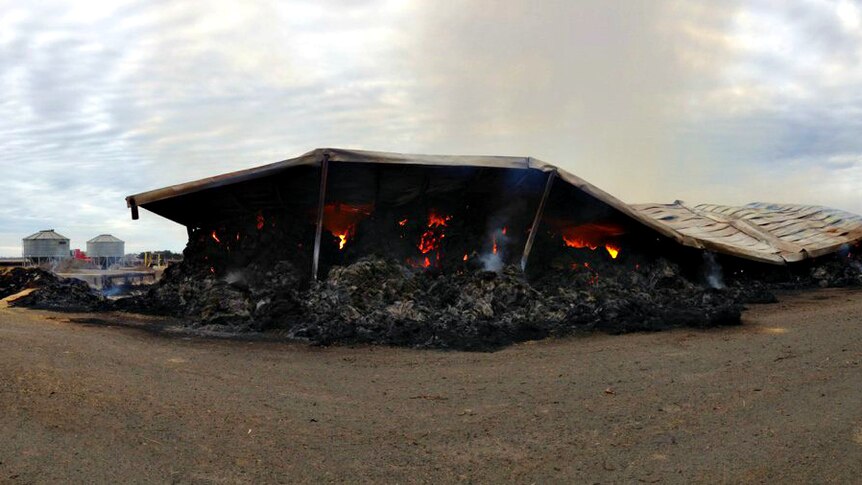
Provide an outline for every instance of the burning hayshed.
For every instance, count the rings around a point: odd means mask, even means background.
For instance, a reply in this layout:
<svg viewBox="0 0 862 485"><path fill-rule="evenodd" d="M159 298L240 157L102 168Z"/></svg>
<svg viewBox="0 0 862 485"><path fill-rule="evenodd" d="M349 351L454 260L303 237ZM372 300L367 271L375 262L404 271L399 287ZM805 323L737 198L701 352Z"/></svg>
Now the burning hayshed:
<svg viewBox="0 0 862 485"><path fill-rule="evenodd" d="M754 250L735 251L733 230L752 238L769 233L738 229L744 224L708 214L699 217L723 225L703 232L723 240L717 242L694 235L645 208L629 206L579 178L552 165L531 158L423 156L320 148L291 160L139 194L126 198L135 219L140 206L187 227L189 236L183 263L169 268L163 281L142 298L123 302L127 307L180 315L198 324L243 329L275 329L317 342L353 341L441 347L486 348L514 341L593 328L617 332L683 325L738 324L744 299L769 300L768 290L737 272L728 274L729 289L722 278L709 284L720 264L706 249L725 254L728 259L748 258L739 269L792 261L760 258ZM858 217L843 237L848 248L862 237Z"/></svg>
<svg viewBox="0 0 862 485"><path fill-rule="evenodd" d="M530 158L504 157L454 157L407 155L327 149L314 151L300 157L275 164L131 196L127 200L136 219L139 206L186 226L190 236L190 258L209 262L211 273L222 273L247 266L251 259L292 262L306 279L324 279L332 267L349 265L364 256L377 255L392 258L412 267L454 271L477 262L486 269L497 270L510 263L521 267L548 266L548 247L598 250L610 261L619 258L626 238L636 238L641 252L670 239L651 228L652 221L616 199L580 179L553 166Z"/></svg>

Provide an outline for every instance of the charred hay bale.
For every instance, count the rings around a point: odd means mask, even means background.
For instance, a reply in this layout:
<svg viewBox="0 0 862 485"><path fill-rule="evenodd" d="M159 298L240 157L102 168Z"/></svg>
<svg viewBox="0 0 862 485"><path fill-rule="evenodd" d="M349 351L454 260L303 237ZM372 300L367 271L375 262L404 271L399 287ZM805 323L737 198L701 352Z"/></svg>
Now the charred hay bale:
<svg viewBox="0 0 862 485"><path fill-rule="evenodd" d="M414 273L398 263L377 258L367 258L353 265L333 269L328 280L311 287L305 307L305 321L292 329L291 335L324 344L336 342L358 342L473 350L489 350L516 342L587 330L600 330L612 333L657 330L685 325L702 327L740 323L741 308L731 292L704 289L683 278L676 266L662 261L637 271L613 270L598 278L596 271L563 271L545 277L539 286L533 286L516 267L505 268L502 272L469 271L449 274L429 272Z"/></svg>
<svg viewBox="0 0 862 485"><path fill-rule="evenodd" d="M742 306L733 292L707 289L690 281L683 276L678 266L667 261L659 259L651 263L640 264L636 269L619 266L604 266L592 273L584 272L574 275L569 272L556 272L545 275L540 283L542 290L552 298L555 306L567 309L559 329L554 333L563 334L587 330L599 330L611 333L622 333L636 331L653 331L682 326L702 327L740 324Z"/></svg>
<svg viewBox="0 0 862 485"><path fill-rule="evenodd" d="M238 280L234 281L234 285L248 290L253 308L252 312L255 328L264 329L284 327L299 317L302 313L302 276L293 263L286 261L279 261L274 265L267 267L256 263L249 266Z"/></svg>
<svg viewBox="0 0 862 485"><path fill-rule="evenodd" d="M548 304L544 295L532 287L519 270L514 267L507 267L500 273L482 271L444 276L436 279L423 295L426 301L435 303L433 318L429 319L431 338L422 346L478 350L490 349L520 341L547 337L565 316L565 312ZM440 299L437 294L452 296Z"/></svg>
<svg viewBox="0 0 862 485"><path fill-rule="evenodd" d="M841 287L858 286L862 285L862 262L846 257L836 257L819 263L811 268L810 272L810 276L816 285L823 288L830 287Z"/></svg>
<svg viewBox="0 0 862 485"><path fill-rule="evenodd" d="M679 266L662 258L657 260L652 264L648 265L648 282L651 289L689 289L695 286L694 284L682 276Z"/></svg>
<svg viewBox="0 0 862 485"><path fill-rule="evenodd" d="M745 304L764 304L777 303L777 298L768 285L759 280L748 280L744 281L738 280L733 282L728 286L727 290L733 294L736 301Z"/></svg>
<svg viewBox="0 0 862 485"><path fill-rule="evenodd" d="M324 344L340 341L441 348L485 350L518 341L548 336L550 326L540 324L549 318L543 304L543 298L514 267L499 274L491 272L471 272L464 274L415 273L398 263L377 258L366 258L352 265L333 269L326 281L312 286L305 305L306 321L292 329L291 335ZM557 319L562 318L564 312L558 312Z"/></svg>
<svg viewBox="0 0 862 485"><path fill-rule="evenodd" d="M413 310L412 304L404 303L410 301L416 288L413 275L410 271L395 261L374 257L365 257L351 265L333 268L325 281L312 283L302 304L304 320L293 327L290 332L292 336L320 343L329 343L337 341L371 342L386 343L388 331L394 321L408 321L414 318L422 319Z"/></svg>
<svg viewBox="0 0 862 485"><path fill-rule="evenodd" d="M36 268L23 268L18 267L0 270L0 298L4 298L15 294L29 288L34 288L42 284L56 281L57 277L52 273Z"/></svg>
<svg viewBox="0 0 862 485"><path fill-rule="evenodd" d="M198 316L200 326L214 326L227 327L232 330L241 331L253 330L253 326L251 321L252 307L248 293L222 280L213 278L207 278L202 288L196 290L193 300L187 302L189 313Z"/></svg>
<svg viewBox="0 0 862 485"><path fill-rule="evenodd" d="M610 333L625 333L637 331L654 331L684 326L697 327L708 327L740 324L742 307L730 293L717 290L704 290L696 289L684 291L655 290L651 292L628 292L619 290L600 295L592 294L592 298L579 301L569 309L565 319L565 331L592 330L599 330Z"/></svg>
<svg viewBox="0 0 862 485"><path fill-rule="evenodd" d="M226 270L221 277L198 265L172 269L150 295L173 305L198 326L233 331L283 329L288 336L320 344L345 343L369 343L430 348L490 350L516 342L588 330L599 330L611 333L657 330L685 325L699 327L740 323L739 292L706 289L684 278L678 266L663 260L632 266L598 263L551 271L531 283L517 267L506 267L499 273L468 269L453 273L417 270L390 259L368 256L348 266L334 266L324 281L314 282L304 289L302 276L288 260L267 265L253 262L241 270Z"/></svg>
<svg viewBox="0 0 862 485"><path fill-rule="evenodd" d="M103 308L104 301L88 284L80 280L60 278L52 273L36 268L14 268L1 277L4 283L0 284L0 294L7 293L4 297L17 293L25 289L34 288L34 291L11 302L11 306L68 311L91 311Z"/></svg>
<svg viewBox="0 0 862 485"><path fill-rule="evenodd" d="M307 313L329 316L340 316L348 320L355 320L360 316L369 312L382 309L411 295L416 288L413 274L406 268L395 261L373 257L364 257L352 265L336 267L331 270L325 282L313 284L306 301Z"/></svg>

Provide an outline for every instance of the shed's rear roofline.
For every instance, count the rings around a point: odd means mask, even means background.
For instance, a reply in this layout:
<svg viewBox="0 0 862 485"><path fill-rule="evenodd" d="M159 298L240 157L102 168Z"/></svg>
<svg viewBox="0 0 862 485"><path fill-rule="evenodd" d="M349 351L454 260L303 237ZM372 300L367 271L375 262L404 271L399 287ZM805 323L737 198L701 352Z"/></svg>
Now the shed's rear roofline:
<svg viewBox="0 0 862 485"><path fill-rule="evenodd" d="M528 157L486 156L435 155L412 154L331 148L318 148L297 157L273 163L170 186L133 195L126 197L129 207L133 204L143 206L149 203L212 188L267 176L295 166L319 164L325 156L334 162L376 163L410 164L436 166L467 166L497 168L535 168L546 170L557 169L551 165Z"/></svg>

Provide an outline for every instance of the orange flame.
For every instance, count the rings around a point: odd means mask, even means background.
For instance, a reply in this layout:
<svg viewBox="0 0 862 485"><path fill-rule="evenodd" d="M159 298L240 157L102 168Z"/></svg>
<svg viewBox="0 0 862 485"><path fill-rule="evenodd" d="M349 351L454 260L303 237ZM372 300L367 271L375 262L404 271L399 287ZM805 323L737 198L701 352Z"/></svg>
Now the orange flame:
<svg viewBox="0 0 862 485"><path fill-rule="evenodd" d="M441 216L437 214L433 209L429 214L428 228L437 227L443 227L447 226L448 221L453 217L450 215Z"/></svg>
<svg viewBox="0 0 862 485"><path fill-rule="evenodd" d="M323 225L326 230L339 239L339 250L343 250L348 241L355 235L356 225L360 221L370 215L373 210L373 204L351 205L340 203L329 203L324 206L323 221Z"/></svg>
<svg viewBox="0 0 862 485"><path fill-rule="evenodd" d="M468 261L468 255L465 253L463 257L463 261L466 261L464 262Z"/></svg>
<svg viewBox="0 0 862 485"><path fill-rule="evenodd" d="M220 244L221 242L217 234L216 230L213 230L211 233L211 238L215 241Z"/></svg>
<svg viewBox="0 0 862 485"><path fill-rule="evenodd" d="M576 248L588 248L591 250L595 250L598 246L593 243L584 239L582 239L576 236L567 235L563 235L563 239L566 246Z"/></svg>
<svg viewBox="0 0 862 485"><path fill-rule="evenodd" d="M619 226L612 224L590 223L581 225L564 227L560 231L565 245L569 247L578 248L587 248L591 250L595 250L601 246L604 247L613 260L619 256L620 248L618 244L604 241L610 238L624 234L624 230Z"/></svg>

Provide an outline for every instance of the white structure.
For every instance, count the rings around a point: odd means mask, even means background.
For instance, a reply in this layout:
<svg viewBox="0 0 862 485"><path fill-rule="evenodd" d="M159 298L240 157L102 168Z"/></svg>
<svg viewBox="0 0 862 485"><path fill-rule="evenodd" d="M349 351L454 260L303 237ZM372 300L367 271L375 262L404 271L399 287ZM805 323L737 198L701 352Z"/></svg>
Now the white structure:
<svg viewBox="0 0 862 485"><path fill-rule="evenodd" d="M36 262L65 259L71 257L70 248L70 239L57 233L52 229L40 231L27 237L22 240L22 256Z"/></svg>
<svg viewBox="0 0 862 485"><path fill-rule="evenodd" d="M121 260L124 256L125 252L124 241L108 234L102 234L88 241L86 252L87 256L97 263L103 266L108 266Z"/></svg>

